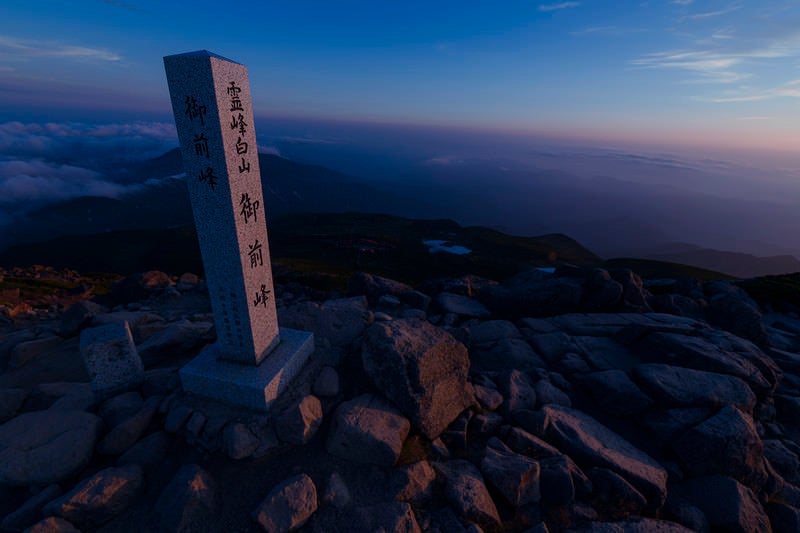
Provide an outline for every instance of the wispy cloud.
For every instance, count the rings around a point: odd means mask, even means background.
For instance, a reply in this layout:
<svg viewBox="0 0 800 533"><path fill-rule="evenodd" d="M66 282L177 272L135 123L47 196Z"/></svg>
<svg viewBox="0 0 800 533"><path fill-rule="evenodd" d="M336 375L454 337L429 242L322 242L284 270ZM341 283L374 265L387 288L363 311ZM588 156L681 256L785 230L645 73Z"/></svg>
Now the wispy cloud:
<svg viewBox="0 0 800 533"><path fill-rule="evenodd" d="M742 121L762 121L771 120L776 117L766 116L744 116L740 117L737 117L737 120Z"/></svg>
<svg viewBox="0 0 800 533"><path fill-rule="evenodd" d="M680 22L689 21L696 21L713 18L725 15L741 9L742 6L738 5L735 5L728 8L720 10L707 12L698 13L686 15L680 18Z"/></svg>
<svg viewBox="0 0 800 533"><path fill-rule="evenodd" d="M673 4L682 5L689 5L693 3L695 1L693 0L673 0L672 2Z"/></svg>
<svg viewBox="0 0 800 533"><path fill-rule="evenodd" d="M553 4L542 4L538 6L539 11L548 12L577 7L581 5L581 2L571 1L562 2Z"/></svg>
<svg viewBox="0 0 800 533"><path fill-rule="evenodd" d="M57 58L90 59L115 62L123 59L119 55L106 49L72 45L53 41L46 41L17 38L5 35L0 35L0 54L7 58L12 57L19 59L40 58Z"/></svg>
<svg viewBox="0 0 800 533"><path fill-rule="evenodd" d="M580 30L570 32L571 35L594 35L613 36L617 36L629 34L646 32L647 30L639 28L622 28L615 26L597 26L593 27L590 27Z"/></svg>
<svg viewBox="0 0 800 533"><path fill-rule="evenodd" d="M749 75L736 72L731 68L740 64L743 58L738 56L711 51L671 51L650 54L641 58L631 61L633 65L644 68L663 69L680 69L689 71L702 77L702 81L712 81L722 83L734 83L749 77Z"/></svg>
<svg viewBox="0 0 800 533"><path fill-rule="evenodd" d="M766 89L751 91L747 93L736 96L729 96L705 99L707 101L718 103L752 102L780 98L800 98L800 79L796 79L783 84L777 87Z"/></svg>

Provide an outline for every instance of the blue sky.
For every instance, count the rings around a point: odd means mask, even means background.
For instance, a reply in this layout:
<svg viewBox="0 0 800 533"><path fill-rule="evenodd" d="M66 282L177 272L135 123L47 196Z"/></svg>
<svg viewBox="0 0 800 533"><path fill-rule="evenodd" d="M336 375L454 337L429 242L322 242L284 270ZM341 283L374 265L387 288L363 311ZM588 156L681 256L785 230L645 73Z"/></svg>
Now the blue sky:
<svg viewBox="0 0 800 533"><path fill-rule="evenodd" d="M161 57L204 48L248 65L257 116L413 123L547 133L584 138L792 150L800 145L800 4L794 0L504 1L368 2L358 1L226 2L199 0L189 3L132 0L4 1L0 7L0 120L126 120L137 117L170 120L169 102Z"/></svg>

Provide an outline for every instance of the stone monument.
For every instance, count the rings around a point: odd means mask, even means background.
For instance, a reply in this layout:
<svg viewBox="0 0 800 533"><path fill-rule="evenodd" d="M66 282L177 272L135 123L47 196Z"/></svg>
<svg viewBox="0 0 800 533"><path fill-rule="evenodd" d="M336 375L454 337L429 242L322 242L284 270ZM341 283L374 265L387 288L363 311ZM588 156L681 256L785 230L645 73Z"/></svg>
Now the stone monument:
<svg viewBox="0 0 800 533"><path fill-rule="evenodd" d="M264 204L247 70L245 66L204 50L164 57L164 62L193 211L217 333L217 341L179 371L185 391L258 410L266 410L300 369L314 349L313 334L279 327L274 294Z"/></svg>

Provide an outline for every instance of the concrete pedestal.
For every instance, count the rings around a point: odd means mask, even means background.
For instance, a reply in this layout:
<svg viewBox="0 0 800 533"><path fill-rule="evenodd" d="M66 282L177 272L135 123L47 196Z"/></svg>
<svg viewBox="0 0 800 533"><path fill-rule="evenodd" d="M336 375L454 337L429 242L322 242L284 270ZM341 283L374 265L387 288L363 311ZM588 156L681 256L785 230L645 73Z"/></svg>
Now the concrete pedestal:
<svg viewBox="0 0 800 533"><path fill-rule="evenodd" d="M272 403L282 392L299 372L314 349L314 340L311 332L281 328L279 334L281 341L275 349L257 366L233 362L219 358L219 347L216 343L208 347L179 371L184 391L230 404L260 411L268 411Z"/></svg>

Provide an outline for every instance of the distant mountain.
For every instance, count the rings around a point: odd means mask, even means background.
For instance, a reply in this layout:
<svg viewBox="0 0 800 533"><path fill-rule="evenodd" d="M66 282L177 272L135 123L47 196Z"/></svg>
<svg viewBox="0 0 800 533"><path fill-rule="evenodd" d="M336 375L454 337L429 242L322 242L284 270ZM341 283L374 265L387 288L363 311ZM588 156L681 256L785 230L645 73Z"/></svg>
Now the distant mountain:
<svg viewBox="0 0 800 533"><path fill-rule="evenodd" d="M746 278L789 273L800 272L800 261L792 255L779 255L767 257L760 257L743 253L700 248L696 247L670 253L656 253L642 254L645 258L689 265L725 273L737 277Z"/></svg>

